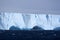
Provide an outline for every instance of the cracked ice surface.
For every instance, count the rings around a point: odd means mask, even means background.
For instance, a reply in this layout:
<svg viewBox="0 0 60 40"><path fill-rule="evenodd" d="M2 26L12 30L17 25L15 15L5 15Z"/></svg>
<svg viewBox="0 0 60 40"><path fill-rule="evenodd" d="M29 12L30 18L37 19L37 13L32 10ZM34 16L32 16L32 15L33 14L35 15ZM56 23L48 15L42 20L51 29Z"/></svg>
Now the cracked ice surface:
<svg viewBox="0 0 60 40"><path fill-rule="evenodd" d="M29 29L33 28L33 26L37 25L41 27L46 30L52 30L56 27L60 27L60 15L53 15L47 14L49 15L45 14L29 14L17 13L0 13L0 29L6 30L10 30L9 29L12 25L16 26L21 29L27 29L25 28Z"/></svg>

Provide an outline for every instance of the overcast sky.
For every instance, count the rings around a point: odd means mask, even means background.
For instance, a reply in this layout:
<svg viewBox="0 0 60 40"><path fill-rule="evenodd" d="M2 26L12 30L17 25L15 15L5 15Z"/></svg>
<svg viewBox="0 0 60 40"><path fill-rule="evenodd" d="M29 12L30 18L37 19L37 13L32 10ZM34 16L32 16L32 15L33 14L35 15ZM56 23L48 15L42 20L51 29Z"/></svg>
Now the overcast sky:
<svg viewBox="0 0 60 40"><path fill-rule="evenodd" d="M34 9L36 12L36 10L40 11L38 10L43 11L52 11L59 12L60 14L59 10L60 12L60 0L0 0L0 11L4 11L2 12L7 11L16 11L23 12L28 12L32 11L33 13ZM28 11L26 11L26 10L27 10Z"/></svg>

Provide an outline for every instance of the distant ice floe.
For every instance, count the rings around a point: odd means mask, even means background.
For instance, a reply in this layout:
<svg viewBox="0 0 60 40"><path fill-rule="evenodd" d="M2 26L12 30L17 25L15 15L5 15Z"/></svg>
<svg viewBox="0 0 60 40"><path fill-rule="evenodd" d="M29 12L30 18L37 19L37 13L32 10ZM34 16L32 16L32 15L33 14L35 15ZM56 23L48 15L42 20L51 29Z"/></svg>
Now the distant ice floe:
<svg viewBox="0 0 60 40"><path fill-rule="evenodd" d="M45 30L52 30L57 27L60 27L60 15L56 15L46 14L33 14L27 13L29 14L21 13L0 13L0 29L5 30L10 30L8 29L12 26L15 26L21 29L31 29L36 25L37 25Z"/></svg>

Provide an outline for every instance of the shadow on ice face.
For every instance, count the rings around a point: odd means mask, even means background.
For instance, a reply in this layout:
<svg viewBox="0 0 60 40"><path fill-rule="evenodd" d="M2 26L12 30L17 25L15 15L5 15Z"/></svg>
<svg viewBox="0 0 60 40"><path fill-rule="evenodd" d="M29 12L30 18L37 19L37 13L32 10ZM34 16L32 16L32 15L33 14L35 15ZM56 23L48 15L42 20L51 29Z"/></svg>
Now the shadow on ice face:
<svg viewBox="0 0 60 40"><path fill-rule="evenodd" d="M8 29L11 30L19 30L21 29L15 26L12 26Z"/></svg>
<svg viewBox="0 0 60 40"><path fill-rule="evenodd" d="M35 26L31 29L34 30L44 30L44 29L38 26Z"/></svg>
<svg viewBox="0 0 60 40"><path fill-rule="evenodd" d="M60 31L60 27L57 27L53 29L56 31Z"/></svg>

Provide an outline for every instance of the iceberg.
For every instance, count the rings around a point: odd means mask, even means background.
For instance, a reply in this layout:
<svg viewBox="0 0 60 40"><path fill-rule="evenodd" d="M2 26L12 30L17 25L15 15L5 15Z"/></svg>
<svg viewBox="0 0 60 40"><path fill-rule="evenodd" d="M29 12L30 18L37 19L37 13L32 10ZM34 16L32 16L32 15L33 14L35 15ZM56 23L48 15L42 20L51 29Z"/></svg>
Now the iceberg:
<svg viewBox="0 0 60 40"><path fill-rule="evenodd" d="M5 30L9 30L10 27L14 25L15 26L21 29L28 29L28 30L33 28L33 27L37 25L38 26L44 29L45 30L52 30L57 27L60 27L60 15L56 15L46 14L33 14L27 13L29 14L19 13L0 13L0 29Z"/></svg>

